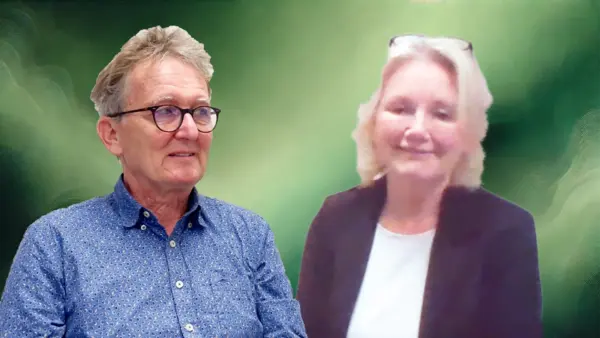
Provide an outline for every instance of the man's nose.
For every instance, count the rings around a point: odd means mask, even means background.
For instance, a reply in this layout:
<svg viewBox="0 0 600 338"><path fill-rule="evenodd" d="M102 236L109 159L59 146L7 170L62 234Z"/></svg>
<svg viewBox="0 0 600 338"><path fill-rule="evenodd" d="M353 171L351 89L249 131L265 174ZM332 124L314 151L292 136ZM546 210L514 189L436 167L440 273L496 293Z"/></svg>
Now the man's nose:
<svg viewBox="0 0 600 338"><path fill-rule="evenodd" d="M185 114L182 123L180 127L177 131L176 136L180 138L192 139L196 139L198 135L198 129L196 124L194 120L190 114Z"/></svg>

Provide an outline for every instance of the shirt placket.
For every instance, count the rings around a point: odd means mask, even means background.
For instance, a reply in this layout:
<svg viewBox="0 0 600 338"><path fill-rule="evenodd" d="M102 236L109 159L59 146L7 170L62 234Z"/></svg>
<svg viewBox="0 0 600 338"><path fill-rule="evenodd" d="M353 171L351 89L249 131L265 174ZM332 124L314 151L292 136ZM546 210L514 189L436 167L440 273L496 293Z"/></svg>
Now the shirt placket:
<svg viewBox="0 0 600 338"><path fill-rule="evenodd" d="M174 236L167 240L165 249L169 272L169 280L179 324L184 337L200 337L200 327L198 327L198 323L196 315L197 311L194 307L193 296L193 291L191 287L191 277L185 263L183 255L183 248L181 244L181 240L182 236Z"/></svg>

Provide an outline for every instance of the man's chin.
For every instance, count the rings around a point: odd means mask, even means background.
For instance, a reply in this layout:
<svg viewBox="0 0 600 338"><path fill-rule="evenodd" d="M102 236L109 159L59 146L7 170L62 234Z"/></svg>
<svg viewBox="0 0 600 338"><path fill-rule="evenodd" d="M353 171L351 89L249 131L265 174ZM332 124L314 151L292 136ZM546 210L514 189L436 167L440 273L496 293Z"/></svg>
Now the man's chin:
<svg viewBox="0 0 600 338"><path fill-rule="evenodd" d="M170 175L167 179L167 181L175 186L188 187L193 187L203 178L203 174L197 172L193 173L179 173Z"/></svg>

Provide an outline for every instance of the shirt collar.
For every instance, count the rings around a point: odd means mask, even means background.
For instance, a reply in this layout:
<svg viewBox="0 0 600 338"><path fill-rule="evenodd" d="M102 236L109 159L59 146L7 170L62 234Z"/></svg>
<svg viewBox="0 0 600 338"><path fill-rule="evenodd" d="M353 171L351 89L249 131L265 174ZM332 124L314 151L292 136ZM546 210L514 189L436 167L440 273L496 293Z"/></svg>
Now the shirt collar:
<svg viewBox="0 0 600 338"><path fill-rule="evenodd" d="M115 185L113 195L119 215L124 219L123 226L127 228L135 226L142 220L154 217L151 211L144 208L134 198L127 189L124 183L122 174ZM198 211L200 208L200 200L199 195L195 187L191 191L188 203L188 208L183 217L187 219L195 225L200 225Z"/></svg>

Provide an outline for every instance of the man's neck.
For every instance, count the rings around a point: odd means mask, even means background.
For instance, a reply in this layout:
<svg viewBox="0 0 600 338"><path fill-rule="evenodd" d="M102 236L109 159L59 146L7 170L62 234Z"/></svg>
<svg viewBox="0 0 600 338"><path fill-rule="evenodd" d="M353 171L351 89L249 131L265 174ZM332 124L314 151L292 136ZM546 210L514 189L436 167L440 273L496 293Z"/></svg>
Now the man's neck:
<svg viewBox="0 0 600 338"><path fill-rule="evenodd" d="M167 190L149 189L150 184L142 184L133 177L124 175L124 183L127 189L136 201L146 209L151 211L155 216L160 224L164 227L168 235L172 233L176 224L186 212L188 208L189 197L192 189L177 189Z"/></svg>

